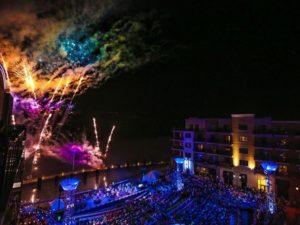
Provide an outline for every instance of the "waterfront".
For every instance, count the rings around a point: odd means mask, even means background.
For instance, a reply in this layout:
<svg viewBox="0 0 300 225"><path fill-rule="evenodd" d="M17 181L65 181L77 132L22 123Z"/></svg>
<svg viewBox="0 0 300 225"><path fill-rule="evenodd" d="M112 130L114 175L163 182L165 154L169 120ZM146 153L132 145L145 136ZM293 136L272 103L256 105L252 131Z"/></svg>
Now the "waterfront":
<svg viewBox="0 0 300 225"><path fill-rule="evenodd" d="M129 179L133 181L138 181L141 177L143 167L139 166L134 167L124 168L119 168L104 170L99 171L98 177L95 171L91 172L82 173L82 172L73 175L81 180L78 190L79 192L91 189L95 189L103 187L106 185L110 185L114 182L118 182L124 180ZM22 203L26 203L40 201L49 200L53 199L58 196L59 192L59 184L57 179L53 178L51 179L43 180L42 185L38 189L37 180L23 185L22 190ZM158 170L162 170L166 167L161 165L157 165L155 166L147 166L145 171ZM59 180L62 180L61 176ZM69 176L64 176L65 178Z"/></svg>

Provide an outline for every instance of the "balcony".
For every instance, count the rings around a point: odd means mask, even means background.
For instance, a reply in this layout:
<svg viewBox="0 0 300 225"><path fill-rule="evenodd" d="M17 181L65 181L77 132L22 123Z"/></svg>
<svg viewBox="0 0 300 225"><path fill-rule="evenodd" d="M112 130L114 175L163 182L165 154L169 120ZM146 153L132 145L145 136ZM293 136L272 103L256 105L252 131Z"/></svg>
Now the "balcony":
<svg viewBox="0 0 300 225"><path fill-rule="evenodd" d="M231 133L232 131L231 127L223 126L225 127L213 127L207 128L207 132L214 132L227 133Z"/></svg>
<svg viewBox="0 0 300 225"><path fill-rule="evenodd" d="M206 149L198 150L200 149L195 149L196 152L202 153L206 154L205 153L209 154L220 155L232 156L232 150L229 151L224 149Z"/></svg>
<svg viewBox="0 0 300 225"><path fill-rule="evenodd" d="M228 160L223 160L225 161L212 159L207 158L203 158L197 159L196 157L195 162L197 163L209 165L220 166L233 167L232 159L231 158Z"/></svg>
<svg viewBox="0 0 300 225"><path fill-rule="evenodd" d="M279 129L274 129L262 127L257 127L254 129L254 133L257 134L265 134L282 135L300 135L300 130L295 130Z"/></svg>
<svg viewBox="0 0 300 225"><path fill-rule="evenodd" d="M171 147L172 150L182 150L185 148L183 146L173 145Z"/></svg>
<svg viewBox="0 0 300 225"><path fill-rule="evenodd" d="M280 142L280 140L273 139L259 138L255 138L255 141L254 146L260 147L273 148L277 148L286 149L295 148L297 145L298 144L293 144L286 142L284 144ZM300 145L297 146L299 146L300 148Z"/></svg>
<svg viewBox="0 0 300 225"><path fill-rule="evenodd" d="M231 139L229 140L225 138L222 138L212 137L208 139L207 142L210 143L225 144L231 145L232 143Z"/></svg>
<svg viewBox="0 0 300 225"><path fill-rule="evenodd" d="M286 157L282 157L279 155L268 155L264 154L256 153L254 157L255 157L255 160L262 161L270 161L282 163L292 163L292 161Z"/></svg>
<svg viewBox="0 0 300 225"><path fill-rule="evenodd" d="M203 134L195 134L194 139L194 141L199 142L205 142L205 135Z"/></svg>

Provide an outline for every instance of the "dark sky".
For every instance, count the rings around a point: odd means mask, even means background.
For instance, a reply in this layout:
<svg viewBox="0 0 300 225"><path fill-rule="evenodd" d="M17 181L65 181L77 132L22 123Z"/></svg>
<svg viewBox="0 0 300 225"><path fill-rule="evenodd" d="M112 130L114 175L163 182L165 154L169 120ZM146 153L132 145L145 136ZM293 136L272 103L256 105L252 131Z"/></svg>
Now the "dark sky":
<svg viewBox="0 0 300 225"><path fill-rule="evenodd" d="M271 116L277 119L300 119L299 82L300 70L299 66L300 34L296 18L296 10L293 5L286 5L275 2L268 6L250 1L226 1L226 3L202 3L204 1L186 0L181 2L171 1L158 1L150 4L142 3L134 7L136 11L141 10L147 11L156 8L163 15L167 15L162 24L166 39L177 47L174 55L164 62L153 63L128 74L124 74L108 81L98 89L88 91L84 96L78 97L77 102L82 114L86 117L92 113L96 114L99 118L107 118L120 121L130 127L133 133L148 132L153 135L162 134L167 134L173 126L177 126L183 123L183 118L191 116L208 117L228 117L232 113L254 113L260 116Z"/></svg>

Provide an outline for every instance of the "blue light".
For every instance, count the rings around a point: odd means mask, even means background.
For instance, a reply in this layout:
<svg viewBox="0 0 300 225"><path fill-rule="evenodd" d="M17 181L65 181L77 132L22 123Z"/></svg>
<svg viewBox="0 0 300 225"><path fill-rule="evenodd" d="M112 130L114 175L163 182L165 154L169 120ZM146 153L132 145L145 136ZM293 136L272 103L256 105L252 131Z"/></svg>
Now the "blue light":
<svg viewBox="0 0 300 225"><path fill-rule="evenodd" d="M177 164L183 164L184 163L184 159L182 158L176 158L173 160L175 160Z"/></svg>
<svg viewBox="0 0 300 225"><path fill-rule="evenodd" d="M59 45L63 51L65 53L63 54L71 63L75 63L80 65L84 65L95 62L98 59L99 55L94 53L95 52L99 45L99 43L95 38L91 37L83 37L88 35L79 32L78 33L71 34L73 35L67 37L63 37L59 39Z"/></svg>
<svg viewBox="0 0 300 225"><path fill-rule="evenodd" d="M64 201L61 199L55 199L51 204L51 209L53 212L61 210L65 208Z"/></svg>
<svg viewBox="0 0 300 225"><path fill-rule="evenodd" d="M64 191L71 191L76 190L80 182L80 180L76 178L71 178L63 180L60 183L60 184Z"/></svg>
<svg viewBox="0 0 300 225"><path fill-rule="evenodd" d="M270 172L275 172L277 170L278 166L276 163L270 162L262 162L261 165L265 171Z"/></svg>

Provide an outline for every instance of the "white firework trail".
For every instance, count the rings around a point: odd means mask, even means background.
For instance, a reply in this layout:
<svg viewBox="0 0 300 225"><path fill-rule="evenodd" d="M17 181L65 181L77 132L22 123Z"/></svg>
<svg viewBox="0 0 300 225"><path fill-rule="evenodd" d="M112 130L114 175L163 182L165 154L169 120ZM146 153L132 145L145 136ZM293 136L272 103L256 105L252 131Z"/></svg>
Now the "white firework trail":
<svg viewBox="0 0 300 225"><path fill-rule="evenodd" d="M44 125L39 137L38 143L35 147L35 149L33 161L33 165L35 165L34 169L37 170L36 164L37 165L40 154L40 151L39 153L41 143L45 135L48 124L50 119L52 115L51 113L50 113L47 118Z"/></svg>
<svg viewBox="0 0 300 225"><path fill-rule="evenodd" d="M93 123L94 131L96 142L96 151L99 151L100 153L101 156L101 151L99 139L98 135L97 126L96 120L97 119L93 118Z"/></svg>
<svg viewBox="0 0 300 225"><path fill-rule="evenodd" d="M116 126L115 125L113 126L108 139L105 151L104 157L106 157L109 149L110 143L112 140L112 136L114 132Z"/></svg>

